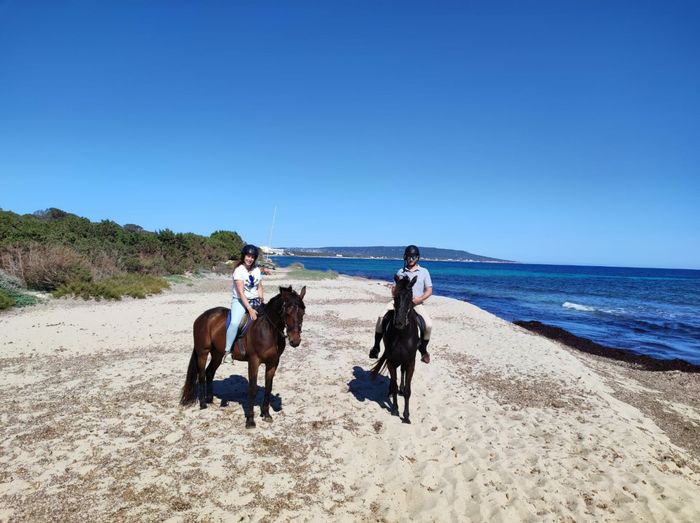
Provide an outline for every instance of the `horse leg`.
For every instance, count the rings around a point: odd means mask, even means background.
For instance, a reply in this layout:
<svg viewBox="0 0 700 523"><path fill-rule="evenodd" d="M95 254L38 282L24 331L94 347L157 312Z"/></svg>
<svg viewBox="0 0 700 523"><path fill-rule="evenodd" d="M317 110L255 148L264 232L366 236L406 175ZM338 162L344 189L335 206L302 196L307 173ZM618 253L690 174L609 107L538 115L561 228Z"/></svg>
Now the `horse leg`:
<svg viewBox="0 0 700 523"><path fill-rule="evenodd" d="M249 380L248 405L248 412L246 412L246 428L254 428L256 425L254 419L254 404L257 391L257 384L258 370L260 363L258 359L251 356L248 367Z"/></svg>
<svg viewBox="0 0 700 523"><path fill-rule="evenodd" d="M415 362L414 360L407 370L406 375L407 373L406 380L404 391L404 403L403 422L409 424L410 424L409 411L409 402L411 394L411 384L415 366Z"/></svg>
<svg viewBox="0 0 700 523"><path fill-rule="evenodd" d="M389 391L391 398L391 415L398 415L397 390L398 389L397 382L396 367L390 362L388 362L388 367L390 374L390 382Z"/></svg>
<svg viewBox="0 0 700 523"><path fill-rule="evenodd" d="M398 390L398 394L402 396L404 395L405 384L406 372L402 365L401 370L401 380L400 385Z"/></svg>
<svg viewBox="0 0 700 523"><path fill-rule="evenodd" d="M261 415L264 421L268 422L272 422L272 417L269 412L269 408L273 379L276 371L277 365L270 365L266 364L265 381L265 392L264 399L262 407Z"/></svg>
<svg viewBox="0 0 700 523"><path fill-rule="evenodd" d="M206 396L207 392L207 384L205 376L205 372L208 355L210 351L204 350L198 355L198 360L197 364L198 368L198 396L200 404L200 409L204 409L207 408Z"/></svg>
<svg viewBox="0 0 700 523"><path fill-rule="evenodd" d="M223 359L224 354L217 351L211 351L211 359L209 364L206 370L206 403L213 403L213 379L216 371L220 365Z"/></svg>

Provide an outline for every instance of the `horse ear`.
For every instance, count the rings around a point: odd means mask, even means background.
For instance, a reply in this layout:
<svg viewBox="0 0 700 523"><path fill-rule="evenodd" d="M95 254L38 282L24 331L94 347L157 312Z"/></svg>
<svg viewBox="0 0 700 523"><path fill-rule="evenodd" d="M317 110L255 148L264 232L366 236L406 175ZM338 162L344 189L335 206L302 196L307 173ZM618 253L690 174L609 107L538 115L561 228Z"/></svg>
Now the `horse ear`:
<svg viewBox="0 0 700 523"><path fill-rule="evenodd" d="M414 276L412 280L410 282L410 287L413 287L417 280L417 276Z"/></svg>
<svg viewBox="0 0 700 523"><path fill-rule="evenodd" d="M290 292L291 288L284 287L280 286L279 289L280 293L282 294L286 294Z"/></svg>
<svg viewBox="0 0 700 523"><path fill-rule="evenodd" d="M304 297L306 292L306 286L303 286L299 294L300 298L303 300Z"/></svg>

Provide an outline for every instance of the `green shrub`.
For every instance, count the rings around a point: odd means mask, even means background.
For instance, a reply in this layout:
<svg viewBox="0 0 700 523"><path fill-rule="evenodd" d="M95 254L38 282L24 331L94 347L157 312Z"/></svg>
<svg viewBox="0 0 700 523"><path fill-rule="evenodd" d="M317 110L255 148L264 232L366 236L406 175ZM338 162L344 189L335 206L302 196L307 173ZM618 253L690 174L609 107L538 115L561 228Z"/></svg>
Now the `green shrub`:
<svg viewBox="0 0 700 523"><path fill-rule="evenodd" d="M61 246L71 250L82 258L78 265L89 269L94 280L103 278L118 271L124 271L160 275L192 271L199 267L210 268L218 262L237 256L244 242L238 234L232 231L217 231L208 237L191 233L176 233L168 229L155 232L150 232L135 224L120 225L110 220L95 222L55 208L51 208L34 214L20 215L0 209L0 268L23 279L32 288L39 282L36 288L50 290L79 277L73 274L46 282L45 274L25 276L22 256L26 257L31 245L52 246ZM112 264L105 262L105 258L112 259Z"/></svg>
<svg viewBox="0 0 700 523"><path fill-rule="evenodd" d="M287 267L290 269L299 269L303 270L305 268L303 264L300 262L294 262Z"/></svg>
<svg viewBox="0 0 700 523"><path fill-rule="evenodd" d="M220 252L224 253L224 260L238 258L244 243L240 236L236 232L219 230L212 233L208 239L209 245Z"/></svg>
<svg viewBox="0 0 700 523"><path fill-rule="evenodd" d="M8 294L4 290L0 289L0 310L7 309L15 305L15 300Z"/></svg>
<svg viewBox="0 0 700 523"><path fill-rule="evenodd" d="M38 301L37 297L27 292L19 278L13 276L2 270L0 270L0 292L9 297L12 301L14 306L21 307L34 304ZM0 307L1 308L8 308L6 307ZM7 300L1 300L5 302Z"/></svg>
<svg viewBox="0 0 700 523"><path fill-rule="evenodd" d="M17 307L23 307L33 305L40 301L36 296L25 292L21 292L14 294L9 294L14 300L14 305Z"/></svg>
<svg viewBox="0 0 700 523"><path fill-rule="evenodd" d="M53 294L56 298L70 295L86 299L100 299L118 300L125 296L137 298L144 298L149 295L157 294L170 287L169 283L163 278L150 275L130 274L123 274L110 277L97 282L74 281L61 286Z"/></svg>
<svg viewBox="0 0 700 523"><path fill-rule="evenodd" d="M4 291L9 294L21 292L24 288L20 279L0 269L0 290Z"/></svg>

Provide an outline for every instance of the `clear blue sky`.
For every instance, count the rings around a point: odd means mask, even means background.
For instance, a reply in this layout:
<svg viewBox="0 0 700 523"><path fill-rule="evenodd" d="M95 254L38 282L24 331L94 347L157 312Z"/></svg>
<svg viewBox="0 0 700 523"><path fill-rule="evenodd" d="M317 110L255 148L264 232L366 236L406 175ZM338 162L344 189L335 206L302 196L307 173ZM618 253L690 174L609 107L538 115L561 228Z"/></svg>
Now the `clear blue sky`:
<svg viewBox="0 0 700 523"><path fill-rule="evenodd" d="M700 268L700 2L529 1L435 2L419 1L218 2L132 1L43 2L0 0L0 208L24 214L54 206L89 218L206 235L218 229L237 230L247 241L267 245L274 205L278 212L272 243L279 246L419 245L463 249L479 254L527 262Z"/></svg>

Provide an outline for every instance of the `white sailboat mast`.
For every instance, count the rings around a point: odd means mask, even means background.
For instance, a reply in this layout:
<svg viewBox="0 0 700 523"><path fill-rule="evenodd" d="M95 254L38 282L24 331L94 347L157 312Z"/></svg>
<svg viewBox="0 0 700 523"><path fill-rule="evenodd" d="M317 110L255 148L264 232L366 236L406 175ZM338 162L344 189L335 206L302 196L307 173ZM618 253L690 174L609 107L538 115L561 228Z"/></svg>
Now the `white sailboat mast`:
<svg viewBox="0 0 700 523"><path fill-rule="evenodd" d="M272 242L273 232L275 224L277 206L275 205L273 212L272 222L268 241L268 245L271 250L273 247Z"/></svg>

